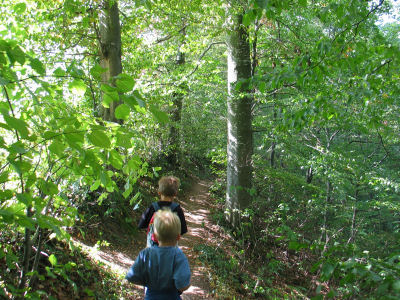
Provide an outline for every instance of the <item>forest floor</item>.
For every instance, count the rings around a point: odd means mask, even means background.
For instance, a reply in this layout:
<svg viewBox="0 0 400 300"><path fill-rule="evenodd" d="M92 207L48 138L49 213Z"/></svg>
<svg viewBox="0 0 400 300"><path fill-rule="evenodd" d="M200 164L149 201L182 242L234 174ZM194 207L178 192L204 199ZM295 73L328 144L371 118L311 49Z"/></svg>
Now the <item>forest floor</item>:
<svg viewBox="0 0 400 300"><path fill-rule="evenodd" d="M182 299L186 300L193 299L215 299L219 297L215 294L215 285L212 281L213 275L213 271L211 267L201 262L198 257L196 246L201 245L218 248L223 246L222 249L227 250L226 246L230 244L230 238L224 232L221 227L212 222L211 213L213 205L210 197L209 190L210 182L198 179L194 179L189 190L178 201L183 209L188 227L188 232L183 236L179 242L179 246L188 258L192 274L190 288L182 294ZM101 235L104 241L108 242L106 247L103 246L97 247L94 240L90 241L90 234L84 239L75 240L90 257L96 262L106 266L114 274L120 276L124 276L138 254L145 246L146 235L144 231L140 231L134 236L120 236L125 234L119 229L117 224L111 225L101 224L103 232ZM131 284L125 281L121 285L121 289L130 290L128 299L142 299L144 294L143 287Z"/></svg>

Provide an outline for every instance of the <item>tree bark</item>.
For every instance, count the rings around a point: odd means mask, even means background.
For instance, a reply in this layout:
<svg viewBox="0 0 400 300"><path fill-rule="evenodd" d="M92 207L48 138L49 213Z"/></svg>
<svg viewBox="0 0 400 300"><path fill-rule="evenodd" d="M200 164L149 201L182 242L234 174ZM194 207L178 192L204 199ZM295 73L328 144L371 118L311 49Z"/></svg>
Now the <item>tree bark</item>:
<svg viewBox="0 0 400 300"><path fill-rule="evenodd" d="M227 43L228 49L228 108L227 127L228 131L227 152L227 181L226 204L227 220L235 227L240 226L240 212L250 204L251 200L250 190L252 186L252 155L253 151L252 120L251 107L252 109L253 96L250 89L251 69L250 48L247 29L242 23L243 15L233 15L230 21L232 26L228 33L228 39Z"/></svg>
<svg viewBox="0 0 400 300"><path fill-rule="evenodd" d="M181 151L180 134L180 126L181 121L183 100L184 96L183 91L185 88L184 84L181 84L173 94L173 108L171 112L171 125L169 133L168 142L168 148L167 159L168 163L178 169L180 163L179 159ZM181 51L179 46L175 63L177 67L181 66L185 64L185 53ZM183 40L185 35L185 30L182 30ZM182 43L184 45L184 39Z"/></svg>
<svg viewBox="0 0 400 300"><path fill-rule="evenodd" d="M102 4L102 9L100 15L100 38L101 60L101 66L108 70L102 74L102 79L104 83L110 84L114 85L115 77L122 72L121 53L121 36L119 15L118 2L117 0L113 1L104 0ZM109 109L100 105L100 115L104 120L118 122L118 121L115 117L115 109L122 101L114 101L109 105Z"/></svg>

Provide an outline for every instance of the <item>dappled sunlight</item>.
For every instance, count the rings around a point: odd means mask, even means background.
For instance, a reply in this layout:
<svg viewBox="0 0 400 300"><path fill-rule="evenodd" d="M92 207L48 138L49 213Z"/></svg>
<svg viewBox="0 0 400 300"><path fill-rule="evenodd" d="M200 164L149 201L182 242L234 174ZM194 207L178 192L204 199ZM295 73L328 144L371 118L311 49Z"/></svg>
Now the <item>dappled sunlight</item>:
<svg viewBox="0 0 400 300"><path fill-rule="evenodd" d="M112 272L121 275L125 276L128 269L133 263L134 261L124 253L113 251L110 253L105 252L99 249L97 245L93 246L89 246L73 238L74 245L80 248L85 253L94 261L102 263L111 269Z"/></svg>

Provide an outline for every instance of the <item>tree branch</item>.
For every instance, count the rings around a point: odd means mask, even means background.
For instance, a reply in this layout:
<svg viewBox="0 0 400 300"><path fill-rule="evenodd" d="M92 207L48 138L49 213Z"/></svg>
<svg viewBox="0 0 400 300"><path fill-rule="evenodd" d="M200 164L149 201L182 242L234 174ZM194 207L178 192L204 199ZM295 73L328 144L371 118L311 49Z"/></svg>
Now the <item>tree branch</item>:
<svg viewBox="0 0 400 300"><path fill-rule="evenodd" d="M212 46L220 44L227 44L224 42L214 42L210 44L200 56L198 60L198 62L196 66L193 71L186 76L187 77L189 77L193 75L197 70L199 68L201 59L205 56L206 53L210 50Z"/></svg>

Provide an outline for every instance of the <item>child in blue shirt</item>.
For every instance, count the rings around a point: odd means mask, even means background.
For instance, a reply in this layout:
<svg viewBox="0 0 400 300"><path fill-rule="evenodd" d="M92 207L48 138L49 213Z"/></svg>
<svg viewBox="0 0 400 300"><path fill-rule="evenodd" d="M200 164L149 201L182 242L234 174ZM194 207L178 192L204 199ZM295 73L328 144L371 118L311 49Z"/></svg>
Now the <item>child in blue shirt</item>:
<svg viewBox="0 0 400 300"><path fill-rule="evenodd" d="M188 261L182 250L175 246L180 237L181 227L180 220L176 213L167 208L159 209L155 214L154 225L154 230L160 246L146 248L140 252L133 265L127 273L126 278L130 282L145 286L146 288L145 300L157 299L158 300L170 300L181 299L180 294L190 286L190 277L191 275Z"/></svg>

